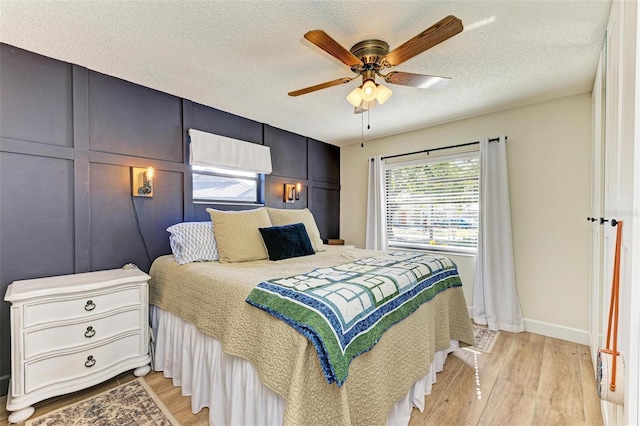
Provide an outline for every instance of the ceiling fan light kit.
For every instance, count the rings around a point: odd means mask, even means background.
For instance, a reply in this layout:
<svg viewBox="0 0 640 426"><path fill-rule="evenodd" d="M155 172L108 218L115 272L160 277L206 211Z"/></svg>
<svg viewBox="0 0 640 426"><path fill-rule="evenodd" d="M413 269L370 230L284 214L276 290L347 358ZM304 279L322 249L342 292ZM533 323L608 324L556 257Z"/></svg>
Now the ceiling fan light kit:
<svg viewBox="0 0 640 426"><path fill-rule="evenodd" d="M352 90L346 98L348 102L352 104L355 107L359 107L363 100L361 87L359 86Z"/></svg>
<svg viewBox="0 0 640 426"><path fill-rule="evenodd" d="M362 77L362 85L352 90L346 98L355 108L356 114L375 107L376 102L381 105L390 98L393 92L388 88L375 82L376 75L382 78L387 83L426 89L438 89L446 86L451 78L395 71L390 72L385 75L380 72L384 69L396 66L429 49L463 31L463 26L461 20L451 14L390 52L389 45L384 41L375 39L365 40L355 44L350 50L346 49L322 30L313 30L306 33L303 37L349 67L356 76L349 78L341 78L295 91L289 92L289 96L297 96L330 87L347 83L358 77Z"/></svg>
<svg viewBox="0 0 640 426"><path fill-rule="evenodd" d="M363 101L367 101L368 102L372 101L376 98L377 92L376 84L372 80L368 80L364 82L364 83L361 90L362 90L362 97Z"/></svg>
<svg viewBox="0 0 640 426"><path fill-rule="evenodd" d="M384 86L380 84L377 87L377 92L376 99L378 103L378 104L382 105L383 104L390 98L393 93L393 91L385 86Z"/></svg>

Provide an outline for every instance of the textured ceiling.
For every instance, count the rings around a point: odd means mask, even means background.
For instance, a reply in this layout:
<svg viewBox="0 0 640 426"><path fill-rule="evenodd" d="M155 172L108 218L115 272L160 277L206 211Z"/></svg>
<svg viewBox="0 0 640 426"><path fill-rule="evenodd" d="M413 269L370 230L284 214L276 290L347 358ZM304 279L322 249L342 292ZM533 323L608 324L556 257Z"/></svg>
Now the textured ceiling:
<svg viewBox="0 0 640 426"><path fill-rule="evenodd" d="M287 92L353 74L348 68L303 38L307 30L322 29L348 49L362 39L377 38L386 41L393 49L446 16L452 14L461 19L466 30L392 70L452 77L450 85L437 91L388 84L395 93L386 104L370 111L371 130L364 130L365 140L466 117L590 91L604 37L610 1L575 1L216 1L208 2L112 1L106 2L12 1L0 0L0 38L2 42L108 74L280 128L338 145L360 142L362 130L361 115L355 115L345 96L358 85L356 81L294 98Z"/></svg>

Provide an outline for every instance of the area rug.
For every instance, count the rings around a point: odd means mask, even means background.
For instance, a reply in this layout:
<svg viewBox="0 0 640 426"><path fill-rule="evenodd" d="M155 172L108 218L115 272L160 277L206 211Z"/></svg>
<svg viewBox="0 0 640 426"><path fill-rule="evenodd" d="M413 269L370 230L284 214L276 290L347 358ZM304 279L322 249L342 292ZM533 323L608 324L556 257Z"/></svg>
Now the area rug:
<svg viewBox="0 0 640 426"><path fill-rule="evenodd" d="M137 379L81 401L26 421L24 425L29 426L93 425L97 426L126 425L163 426L180 425L175 419L159 398L142 378Z"/></svg>
<svg viewBox="0 0 640 426"><path fill-rule="evenodd" d="M500 331L492 331L486 328L474 325L473 324L474 338L475 343L474 348L486 353L490 353L499 335Z"/></svg>

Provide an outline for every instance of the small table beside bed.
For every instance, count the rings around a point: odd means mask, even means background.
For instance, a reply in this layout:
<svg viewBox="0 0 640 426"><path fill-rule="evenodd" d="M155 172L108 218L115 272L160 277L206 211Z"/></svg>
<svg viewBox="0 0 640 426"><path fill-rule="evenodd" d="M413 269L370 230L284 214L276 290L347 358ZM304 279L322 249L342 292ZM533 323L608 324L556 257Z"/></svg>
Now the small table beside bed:
<svg viewBox="0 0 640 426"><path fill-rule="evenodd" d="M461 345L473 345L473 334L460 281L453 262L441 256L432 257L404 252L388 253L337 246L323 246L313 217L307 209L294 212L259 208L248 213L210 211L213 225L181 224L169 228L173 255L162 256L152 264L149 286L155 342L155 368L182 388L183 394L192 396L193 413L209 406L209 423L217 426L234 424L341 425L407 424L413 407L424 409L424 396L429 394L437 371L441 371L447 354ZM400 307L390 310L373 319L362 316L364 323L396 318L370 338L370 346L358 348L351 358L343 359L344 371L336 366L337 376L332 378L331 356L336 350L321 351L326 335L310 340L303 317L286 318L276 311L282 298L290 297L296 304L298 297L293 293L304 282L302 298L314 291L314 283L328 276L331 281L338 271L350 277L357 276L353 270L363 270L358 279L371 278L373 270L399 260L404 263L421 261L430 282L422 286L407 286L398 297L414 292L416 301L404 319L395 316ZM266 259L246 259L247 245L261 243L258 228L290 232L288 225L302 223L304 245L308 248L306 234L315 254L290 257L275 261ZM226 244L232 231L243 246L240 262L230 261ZM218 255L184 256L184 246L191 242L201 249L212 243ZM262 247L270 258L280 248L272 249L265 233ZM295 247L297 242L286 235L287 247ZM191 228L180 236L179 225ZM247 229L239 229L236 219L245 224ZM394 276L395 287L400 280ZM200 232L192 232L199 225ZM402 275L416 275L410 271Z"/></svg>

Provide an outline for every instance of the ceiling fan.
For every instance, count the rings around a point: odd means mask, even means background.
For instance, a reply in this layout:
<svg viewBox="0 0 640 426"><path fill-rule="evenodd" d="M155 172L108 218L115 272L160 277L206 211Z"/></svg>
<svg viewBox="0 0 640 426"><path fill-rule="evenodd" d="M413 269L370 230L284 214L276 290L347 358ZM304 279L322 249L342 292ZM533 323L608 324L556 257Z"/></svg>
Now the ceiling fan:
<svg viewBox="0 0 640 426"><path fill-rule="evenodd" d="M463 31L462 21L451 14L390 52L389 45L382 40L372 39L362 41L356 44L348 51L322 30L312 30L303 35L306 39L348 66L357 75L338 79L290 92L288 96L297 96L346 83L362 76L362 85L353 90L346 98L355 108L354 113L360 113L376 106L376 102L381 105L388 100L392 93L390 89L375 82L375 75L379 76L387 83L414 87L426 89L430 88L435 89L445 87L449 82L451 78L395 71L382 75L381 70L396 66Z"/></svg>

